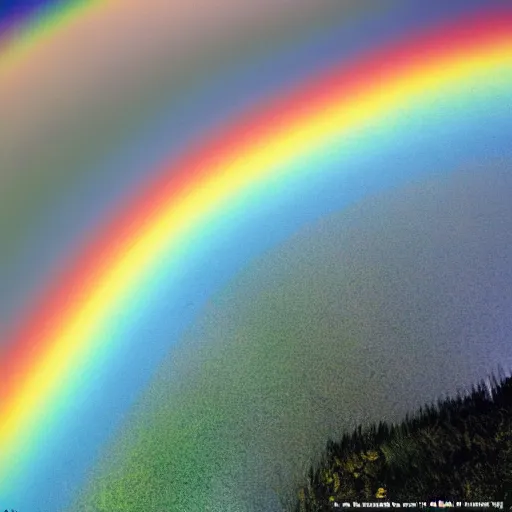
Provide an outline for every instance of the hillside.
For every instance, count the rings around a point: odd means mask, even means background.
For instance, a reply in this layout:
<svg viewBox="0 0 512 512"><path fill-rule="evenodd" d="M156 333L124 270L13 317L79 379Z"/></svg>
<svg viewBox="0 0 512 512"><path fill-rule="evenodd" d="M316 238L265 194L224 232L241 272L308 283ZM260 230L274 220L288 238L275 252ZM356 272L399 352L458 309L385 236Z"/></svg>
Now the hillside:
<svg viewBox="0 0 512 512"><path fill-rule="evenodd" d="M299 489L295 512L316 512L333 509L333 502L390 500L403 501L424 501L432 499L478 501L503 499L512 489L512 377L493 376L487 381L474 385L468 393L460 393L454 398L427 405L398 425L378 424L364 430L360 427L337 442L330 441L319 465L311 468L306 483Z"/></svg>

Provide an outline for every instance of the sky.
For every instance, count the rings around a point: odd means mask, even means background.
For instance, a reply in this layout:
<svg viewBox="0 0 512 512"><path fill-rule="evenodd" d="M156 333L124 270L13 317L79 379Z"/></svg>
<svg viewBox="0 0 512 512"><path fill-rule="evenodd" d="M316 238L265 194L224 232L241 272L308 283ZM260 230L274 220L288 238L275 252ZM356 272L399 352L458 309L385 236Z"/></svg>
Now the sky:
<svg viewBox="0 0 512 512"><path fill-rule="evenodd" d="M155 495L171 493L174 509L193 510L195 501L210 510L257 511L279 510L276 495L284 499L290 495L290 480L297 485L311 462L318 459L328 438L335 438L361 424L380 420L397 421L426 403L469 390L471 385L501 368L511 370L512 348L509 339L512 326L512 219L510 162L490 162L488 167L468 167L449 176L423 180L391 192L378 194L351 208L303 228L293 238L255 262L209 302L198 322L187 332L181 343L160 367L157 378L133 412L132 428L104 458L93 484L97 496L116 488L142 506L143 500L137 498L137 467L150 467ZM125 464L125 476L118 481L115 468ZM158 425L149 433L143 434L145 424ZM182 429L193 418L195 429Z"/></svg>
<svg viewBox="0 0 512 512"><path fill-rule="evenodd" d="M367 132L355 122L366 113L363 93L344 104L344 76L332 73L363 62L363 56L376 54L398 34L407 41L423 28L489 3L477 0L424 3L320 0L208 0L203 6L162 0L53 3L57 10L37 29L37 15L24 12L19 22L0 25L0 367L8 384L0 390L0 507L33 512L150 511L279 512L280 503L289 500L328 440L362 423L384 420L397 421L427 402L456 393L501 367L512 368L512 202L510 123L510 63L482 58L482 85L461 82L444 87L444 60L438 65L439 83L427 77L419 104L407 100L408 83L396 92L381 71L382 89L371 89ZM94 243L120 214L119 233L129 232L131 207L160 174L163 188L209 143L218 144L246 113L245 138L258 135L257 114L267 109L266 121L279 127L287 113L277 107L301 88L321 96L329 77L341 89L335 105L319 103L318 112L331 108L341 122L354 117L356 129L308 154L305 147L290 148L297 180L271 180L218 204L219 221L205 215L204 224L181 240L170 215L161 219L158 243L183 242L176 250L162 250L152 263L128 258L152 239L141 228L115 261L101 258L123 238L115 231L96 255ZM273 139L222 162L221 169L235 169L234 182L259 159L272 169ZM211 182L198 181L162 203L173 213L189 196L206 199ZM115 296L124 279L94 282L93 278L122 270L124 260L133 261L125 280L141 278L124 296ZM372 108L387 97L394 110L372 115ZM63 298L52 317L44 307L61 293ZM313 96L294 106L305 111L317 98ZM70 264L77 279L67 284L64 273ZM275 139L288 149L290 141L276 129ZM306 122L289 132L299 137L310 126ZM216 155L199 165L216 170ZM81 255L97 256L92 270ZM473 61L463 59L461 74Z"/></svg>
<svg viewBox="0 0 512 512"><path fill-rule="evenodd" d="M361 2L322 0L313 4L307 0L291 3L286 0L260 2L223 0L209 1L203 12L181 3L152 0L145 2L132 0L121 7L109 2L102 7L86 9L66 23L60 24L18 57L8 60L4 50L0 71L0 126L1 234L10 241L2 249L1 267L9 301L0 311L0 324L8 324L35 291L50 282L59 259L123 197L137 189L149 166L155 166L186 146L189 141L259 94L264 96L266 76L274 74L283 54L285 61L300 61L301 57L293 45L313 40L341 20L380 6L382 2L371 0ZM36 244L38 248L38 266L33 265L32 256Z"/></svg>

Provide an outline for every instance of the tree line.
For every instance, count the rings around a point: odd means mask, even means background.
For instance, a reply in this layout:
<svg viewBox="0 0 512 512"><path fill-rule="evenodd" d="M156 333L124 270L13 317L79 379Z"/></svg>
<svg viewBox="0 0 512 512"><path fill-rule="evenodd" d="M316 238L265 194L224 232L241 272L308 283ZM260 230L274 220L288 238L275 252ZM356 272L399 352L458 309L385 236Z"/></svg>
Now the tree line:
<svg viewBox="0 0 512 512"><path fill-rule="evenodd" d="M333 502L386 500L391 501L464 500L471 501L504 500L512 490L512 377L506 377L500 368L499 373L475 385L467 392L459 392L457 396L421 407L415 415L409 415L399 424L378 423L364 429L360 425L354 432L345 434L340 440L329 442L319 464L312 465L303 485L299 488L293 512L319 512L333 509Z"/></svg>

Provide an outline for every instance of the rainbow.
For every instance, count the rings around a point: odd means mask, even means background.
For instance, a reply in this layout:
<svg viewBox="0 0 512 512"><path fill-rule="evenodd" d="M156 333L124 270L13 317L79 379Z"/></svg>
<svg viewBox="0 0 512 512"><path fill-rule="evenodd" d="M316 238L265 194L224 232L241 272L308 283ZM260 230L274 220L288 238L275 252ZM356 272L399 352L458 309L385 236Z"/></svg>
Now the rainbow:
<svg viewBox="0 0 512 512"><path fill-rule="evenodd" d="M96 0L79 0L65 1L59 0L47 1L43 0L27 1L8 3L0 12L0 69L19 62L21 57L28 54L33 46L50 36L54 36L63 27L68 27L77 18L93 11L92 7L98 8L100 3Z"/></svg>
<svg viewBox="0 0 512 512"><path fill-rule="evenodd" d="M0 494L14 500L27 481L40 472L59 436L72 436L73 415L99 398L99 383L135 344L134 337L164 293L178 305L195 272L208 262L221 261L211 270L217 274L204 289L213 295L241 266L288 236L305 223L340 208L377 189L392 186L427 173L484 158L490 159L512 149L512 8L500 7L462 16L381 47L314 76L220 127L154 172L142 190L119 205L116 214L93 233L28 315L13 329L1 346L0 372L3 382L0 392ZM165 354L166 346L155 347L154 364ZM395 160L395 167L381 163Z"/></svg>

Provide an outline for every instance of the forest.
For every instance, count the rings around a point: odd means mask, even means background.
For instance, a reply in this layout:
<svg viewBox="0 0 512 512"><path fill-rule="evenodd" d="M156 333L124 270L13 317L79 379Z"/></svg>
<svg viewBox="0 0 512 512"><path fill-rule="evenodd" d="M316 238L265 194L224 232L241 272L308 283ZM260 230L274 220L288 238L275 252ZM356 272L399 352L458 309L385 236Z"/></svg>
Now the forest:
<svg viewBox="0 0 512 512"><path fill-rule="evenodd" d="M512 376L506 377L501 368L498 373L451 398L425 405L412 415L407 415L400 424L378 423L364 429L360 426L354 432L345 434L340 440L330 440L319 462L311 467L305 482L299 489L293 512L316 512L334 510L334 503L357 501L428 501L433 500L456 501L509 501L512 497Z"/></svg>

